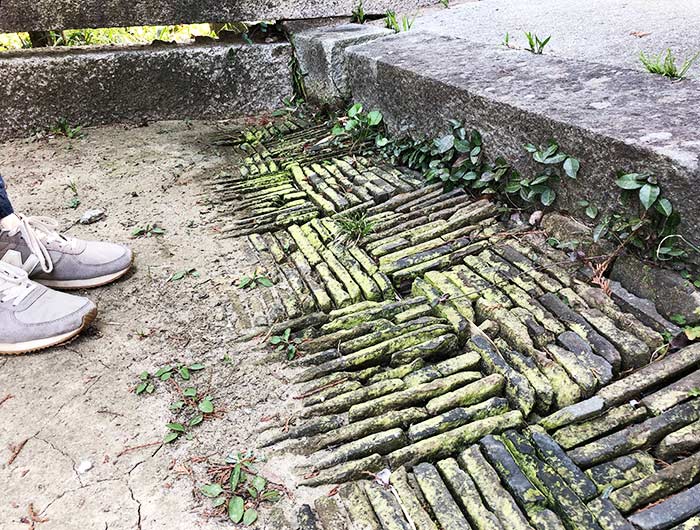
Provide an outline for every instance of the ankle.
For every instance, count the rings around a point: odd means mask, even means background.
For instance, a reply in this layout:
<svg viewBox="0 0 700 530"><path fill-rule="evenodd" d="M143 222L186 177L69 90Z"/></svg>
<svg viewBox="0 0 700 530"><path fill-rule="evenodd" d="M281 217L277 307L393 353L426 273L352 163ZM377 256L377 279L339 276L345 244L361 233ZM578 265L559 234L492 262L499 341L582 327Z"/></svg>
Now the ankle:
<svg viewBox="0 0 700 530"><path fill-rule="evenodd" d="M13 213L1 219L0 220L0 230L5 231L10 231L16 228L21 223L20 219L17 215Z"/></svg>

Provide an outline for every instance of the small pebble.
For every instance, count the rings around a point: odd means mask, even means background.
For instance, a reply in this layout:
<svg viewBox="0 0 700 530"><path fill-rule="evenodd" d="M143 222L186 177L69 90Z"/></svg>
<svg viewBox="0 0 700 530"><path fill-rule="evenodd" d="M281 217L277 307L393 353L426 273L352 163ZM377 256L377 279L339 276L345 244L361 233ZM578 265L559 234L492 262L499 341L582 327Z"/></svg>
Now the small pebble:
<svg viewBox="0 0 700 530"><path fill-rule="evenodd" d="M93 209L85 212L80 219L80 224L87 225L95 223L105 218L106 214L104 210L98 209Z"/></svg>

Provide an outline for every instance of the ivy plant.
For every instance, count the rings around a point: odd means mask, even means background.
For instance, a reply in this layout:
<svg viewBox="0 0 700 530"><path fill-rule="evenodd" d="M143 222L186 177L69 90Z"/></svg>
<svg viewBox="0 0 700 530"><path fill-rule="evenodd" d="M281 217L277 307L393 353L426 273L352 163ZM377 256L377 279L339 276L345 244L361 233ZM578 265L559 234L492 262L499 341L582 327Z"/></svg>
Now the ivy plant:
<svg viewBox="0 0 700 530"><path fill-rule="evenodd" d="M673 244L673 239L680 221L680 217L668 199L662 195L661 188L656 177L648 173L620 173L615 181L616 186L622 190L622 202L636 212L631 215L615 212L605 215L594 229L593 238L595 242L607 236L612 236L620 242L644 251L657 247L656 255L660 259L671 259L685 256L685 251ZM669 242L664 245L659 244L665 241Z"/></svg>

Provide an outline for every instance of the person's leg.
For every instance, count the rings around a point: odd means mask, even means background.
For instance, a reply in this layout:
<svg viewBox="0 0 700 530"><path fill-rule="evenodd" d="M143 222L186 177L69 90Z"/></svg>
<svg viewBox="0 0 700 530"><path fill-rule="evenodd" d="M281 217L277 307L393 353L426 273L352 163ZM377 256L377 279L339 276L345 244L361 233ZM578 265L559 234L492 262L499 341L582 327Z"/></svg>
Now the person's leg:
<svg viewBox="0 0 700 530"><path fill-rule="evenodd" d="M14 212L12 205L9 199L4 181L2 175L0 175L0 220L9 216L13 214Z"/></svg>

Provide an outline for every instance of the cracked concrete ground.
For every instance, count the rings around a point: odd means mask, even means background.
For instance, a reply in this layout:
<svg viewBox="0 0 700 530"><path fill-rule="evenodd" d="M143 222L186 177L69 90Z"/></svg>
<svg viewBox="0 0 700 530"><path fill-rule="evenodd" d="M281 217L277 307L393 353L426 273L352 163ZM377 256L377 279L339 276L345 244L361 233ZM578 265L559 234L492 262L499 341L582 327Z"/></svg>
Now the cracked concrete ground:
<svg viewBox="0 0 700 530"><path fill-rule="evenodd" d="M0 432L0 480L4 485L4 500L0 504L0 525L5 530L28 529L29 507L33 506L39 530L97 529L220 528L228 526L203 516L206 509L196 491L203 481L204 457L219 461L232 451L243 451L253 446L254 427L262 416L275 414L289 383L276 365L255 363L266 352L230 343L239 332L238 317L231 302L237 295L236 279L254 266L235 240L218 238L212 209L204 203L202 181L225 164L225 158L209 142L220 126L212 123L164 122L141 128L105 127L87 130L83 139L16 140L0 145L0 166L18 211L56 217L71 235L129 243L137 254L135 272L116 285L84 293L99 305L99 319L85 335L68 345L41 354L0 358L0 401ZM208 383L219 414L195 431L195 438L160 447L174 396L166 385L160 385L152 396L137 396L132 392L142 370L153 371L174 360L203 363L208 367L201 375ZM83 211L93 208L105 208L107 219L91 226L73 225ZM156 222L167 231L160 237L130 239L134 227ZM273 471L269 464L261 470L269 479L282 484L286 481L278 461ZM69 208L69 181L75 182L81 202L77 211ZM201 274L175 282L166 281L175 271L194 268ZM259 528L281 528L281 520L262 512ZM274 509L280 510L291 502L284 501Z"/></svg>

